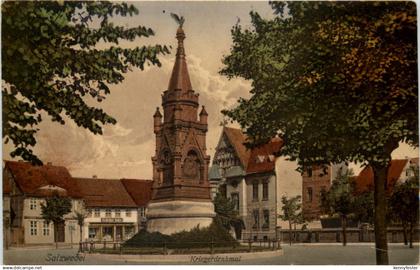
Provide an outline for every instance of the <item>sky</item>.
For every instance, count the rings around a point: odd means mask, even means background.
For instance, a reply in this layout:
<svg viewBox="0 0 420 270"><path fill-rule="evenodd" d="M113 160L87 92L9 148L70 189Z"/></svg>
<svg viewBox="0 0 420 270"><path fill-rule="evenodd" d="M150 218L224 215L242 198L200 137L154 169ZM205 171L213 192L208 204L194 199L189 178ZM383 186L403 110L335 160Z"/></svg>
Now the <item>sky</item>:
<svg viewBox="0 0 420 270"><path fill-rule="evenodd" d="M189 72L194 90L200 94L199 105L205 105L209 116L209 125L207 137L208 154L213 156L222 128L219 123L223 120L220 110L234 106L238 97L249 97L250 83L241 79L228 80L217 73L222 67L222 56L229 54L231 43L230 29L239 20L242 25L249 27L249 12L253 10L259 12L262 17L268 18L274 16L267 2L130 2L138 8L140 13L133 17L113 19L115 24L132 27L139 25L150 27L156 32L155 36L150 38L139 38L132 42L121 42L122 47L133 47L154 44L172 45L172 53L161 58L162 67L148 67L143 71L136 69L126 74L122 84L111 86L111 94L101 103L88 102L104 109L108 113L117 119L118 124L105 126L103 136L95 135L77 126L71 121L66 121L66 126L50 122L46 116L39 127L35 152L45 162L66 166L73 176L90 177L94 175L103 178L121 178L152 179L152 166L151 159L155 149L155 139L153 131L153 115L157 106L161 106L161 94L167 88L174 61L176 46L175 36L177 25L170 16L171 12L184 16L186 21L183 27L186 35L185 47ZM393 158L401 158L418 156L418 150L410 149L407 145L403 145L394 152ZM3 148L3 158L9 160L10 145ZM361 169L354 166L356 173ZM292 171L294 166L287 166Z"/></svg>

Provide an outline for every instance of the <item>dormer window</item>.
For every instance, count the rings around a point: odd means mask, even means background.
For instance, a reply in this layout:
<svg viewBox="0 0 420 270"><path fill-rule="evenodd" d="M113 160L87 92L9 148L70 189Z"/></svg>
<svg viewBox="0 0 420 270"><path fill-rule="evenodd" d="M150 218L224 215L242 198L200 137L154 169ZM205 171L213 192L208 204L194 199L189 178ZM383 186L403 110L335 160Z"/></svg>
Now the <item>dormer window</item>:
<svg viewBox="0 0 420 270"><path fill-rule="evenodd" d="M256 163L263 163L265 160L265 156L261 155L258 155L256 159Z"/></svg>

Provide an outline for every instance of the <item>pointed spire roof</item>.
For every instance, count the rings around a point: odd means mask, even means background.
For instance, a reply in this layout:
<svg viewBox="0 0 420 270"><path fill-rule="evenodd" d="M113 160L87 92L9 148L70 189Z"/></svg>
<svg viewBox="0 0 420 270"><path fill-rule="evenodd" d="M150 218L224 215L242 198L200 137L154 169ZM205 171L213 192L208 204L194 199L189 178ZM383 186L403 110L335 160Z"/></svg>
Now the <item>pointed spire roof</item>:
<svg viewBox="0 0 420 270"><path fill-rule="evenodd" d="M161 114L158 106L156 109L155 115L154 113L153 117L157 118L155 117L162 118L162 114Z"/></svg>
<svg viewBox="0 0 420 270"><path fill-rule="evenodd" d="M185 56L185 52L184 45L183 41L186 36L181 26L177 30L176 37L178 41L178 45L175 62L172 73L169 83L168 90L172 90L179 89L184 92L192 90L192 87L189 75Z"/></svg>
<svg viewBox="0 0 420 270"><path fill-rule="evenodd" d="M202 115L208 116L208 114L206 110L205 111L205 107L203 104L202 109L199 115L201 116Z"/></svg>

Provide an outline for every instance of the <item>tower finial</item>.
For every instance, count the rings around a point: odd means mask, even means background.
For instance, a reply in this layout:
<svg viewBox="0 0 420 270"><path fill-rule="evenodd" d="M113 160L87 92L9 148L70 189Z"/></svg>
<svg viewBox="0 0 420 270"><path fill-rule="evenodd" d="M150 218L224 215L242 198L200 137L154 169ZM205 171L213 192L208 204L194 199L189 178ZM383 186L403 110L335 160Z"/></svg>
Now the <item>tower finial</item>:
<svg viewBox="0 0 420 270"><path fill-rule="evenodd" d="M178 45L176 57L180 57L178 56L185 57L185 53L184 44L183 42L185 38L186 37L184 32L182 28L182 26L179 26L177 30L176 37L178 41Z"/></svg>

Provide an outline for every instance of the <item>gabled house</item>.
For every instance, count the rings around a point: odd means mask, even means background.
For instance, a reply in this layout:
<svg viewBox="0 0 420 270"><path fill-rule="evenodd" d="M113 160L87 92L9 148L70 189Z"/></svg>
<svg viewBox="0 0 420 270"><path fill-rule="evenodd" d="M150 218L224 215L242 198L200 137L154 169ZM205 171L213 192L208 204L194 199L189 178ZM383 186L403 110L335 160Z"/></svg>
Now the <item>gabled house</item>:
<svg viewBox="0 0 420 270"><path fill-rule="evenodd" d="M300 180L300 174L293 170L293 163L282 158L277 158L274 154L281 149L283 143L280 138L273 138L268 144L252 149L247 149L244 144L247 138L239 129L224 127L217 146L212 165L209 171L209 179L212 186L212 196L218 192L234 201L240 217L243 222L243 229L234 231L237 239L248 240L248 239L259 240L276 239L276 232L282 222L278 220L278 216L281 212L281 199L282 195L292 196L299 195L301 191Z"/></svg>
<svg viewBox="0 0 420 270"><path fill-rule="evenodd" d="M77 222L75 217L75 213L82 210L83 206L82 197L79 188L72 180L71 176L66 168L59 166L55 166L49 163L42 166L33 166L27 162L5 161L3 172L3 189L7 192L7 196L3 195L3 201L8 197L9 205L4 204L4 213L8 213L10 220L10 243L14 245L33 244L45 244L57 242L70 243L76 243L79 238L79 230L77 230ZM41 204L45 203L45 199L55 195L70 197L72 204L71 212L64 216L65 222L56 226L51 223L47 224L42 217L41 212ZM54 239L54 230L57 230L56 239Z"/></svg>
<svg viewBox="0 0 420 270"><path fill-rule="evenodd" d="M147 212L147 207L150 200L151 200L152 194L153 181L149 180L127 179L123 178L121 181L129 195L131 196L137 207L137 213L138 221L137 219L138 230L146 228L146 224L147 220L146 216Z"/></svg>
<svg viewBox="0 0 420 270"><path fill-rule="evenodd" d="M102 179L95 177L91 178L73 178L81 190L81 194L85 203L85 219L82 239L84 241L88 240L113 241L123 241L132 237L138 230L138 214L137 205L128 192L120 179Z"/></svg>

